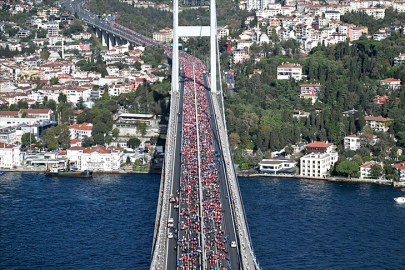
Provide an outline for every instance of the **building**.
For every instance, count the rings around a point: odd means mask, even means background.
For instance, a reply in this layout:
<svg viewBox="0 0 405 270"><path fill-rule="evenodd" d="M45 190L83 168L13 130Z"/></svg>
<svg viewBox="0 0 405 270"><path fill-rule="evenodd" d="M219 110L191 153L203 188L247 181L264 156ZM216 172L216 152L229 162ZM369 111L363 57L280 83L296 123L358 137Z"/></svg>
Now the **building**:
<svg viewBox="0 0 405 270"><path fill-rule="evenodd" d="M271 174L277 175L278 174L294 174L296 169L295 163L291 162L290 160L282 159L263 159L259 164L259 169L260 173Z"/></svg>
<svg viewBox="0 0 405 270"><path fill-rule="evenodd" d="M352 135L344 137L344 148L346 149L350 149L354 151L360 149L361 147L361 136L359 135Z"/></svg>
<svg viewBox="0 0 405 270"><path fill-rule="evenodd" d="M381 85L386 86L388 86L388 89L393 90L399 90L401 86L401 80L392 78L388 78L380 81Z"/></svg>
<svg viewBox="0 0 405 270"><path fill-rule="evenodd" d="M304 156L300 159L300 175L313 177L320 178L325 178L332 166L338 161L338 155L335 151L330 153L314 153L308 154Z"/></svg>
<svg viewBox="0 0 405 270"><path fill-rule="evenodd" d="M91 137L92 129L93 125L90 123L85 123L81 124L78 124L70 125L69 128L71 135L71 139L82 140L83 140L85 136L87 137Z"/></svg>
<svg viewBox="0 0 405 270"><path fill-rule="evenodd" d="M393 165L396 170L398 171L399 175L399 181L401 182L405 182L405 163L403 162L401 163L397 163Z"/></svg>
<svg viewBox="0 0 405 270"><path fill-rule="evenodd" d="M26 117L30 118L34 118L34 120L45 121L49 121L51 120L51 116L53 111L49 109L21 109L18 114L19 117L23 117L24 112L27 116Z"/></svg>
<svg viewBox="0 0 405 270"><path fill-rule="evenodd" d="M257 10L262 9L266 9L269 3L270 4L274 4L275 2L275 0L247 0L246 7L246 9L250 11L255 9Z"/></svg>
<svg viewBox="0 0 405 270"><path fill-rule="evenodd" d="M404 65L405 63L405 53L400 53L399 56L394 58L394 64L397 65Z"/></svg>
<svg viewBox="0 0 405 270"><path fill-rule="evenodd" d="M10 168L10 169L20 165L20 150L18 146L12 144L0 143L0 167L3 168Z"/></svg>
<svg viewBox="0 0 405 270"><path fill-rule="evenodd" d="M314 84L310 83L312 84L300 84L301 94L313 94L318 95L320 92L321 85L319 84Z"/></svg>
<svg viewBox="0 0 405 270"><path fill-rule="evenodd" d="M381 132L379 131L387 132L389 128L389 125L392 124L393 120L394 119L386 118L385 118L381 116L376 117L372 116L367 116L365 117L366 125L367 125L371 127L374 131Z"/></svg>
<svg viewBox="0 0 405 270"><path fill-rule="evenodd" d="M320 153L330 153L334 151L334 148L333 143L315 142L311 143L310 143L305 146L305 154Z"/></svg>
<svg viewBox="0 0 405 270"><path fill-rule="evenodd" d="M97 146L84 148L78 146L72 147L67 150L67 157L71 163L75 166L80 170L105 171L118 171L123 161L123 157L124 153L122 148L111 146L107 148L101 145L95 145Z"/></svg>
<svg viewBox="0 0 405 270"><path fill-rule="evenodd" d="M371 161L363 163L360 167L360 178L370 178L371 176L371 168L375 165L377 165L381 167L381 168L383 167L383 163L381 162Z"/></svg>
<svg viewBox="0 0 405 270"><path fill-rule="evenodd" d="M324 14L325 15L325 19L334 20L340 21L340 13L339 11L335 11L329 10L330 11L325 11Z"/></svg>
<svg viewBox="0 0 405 270"><path fill-rule="evenodd" d="M16 143L16 129L13 127L3 127L5 128L0 128L0 143L2 143L11 144Z"/></svg>
<svg viewBox="0 0 405 270"><path fill-rule="evenodd" d="M302 78L302 66L298 64L292 63L286 62L288 63L283 63L282 65L277 67L277 79L280 80L287 80L291 78L293 78L296 80L301 80Z"/></svg>
<svg viewBox="0 0 405 270"><path fill-rule="evenodd" d="M153 39L163 43L168 43L172 41L173 39L173 29L167 27L165 28L160 30L154 33L153 34Z"/></svg>
<svg viewBox="0 0 405 270"><path fill-rule="evenodd" d="M383 105L385 103L389 100L388 96L385 95L385 96L376 95L373 100L373 104L374 103L378 105Z"/></svg>

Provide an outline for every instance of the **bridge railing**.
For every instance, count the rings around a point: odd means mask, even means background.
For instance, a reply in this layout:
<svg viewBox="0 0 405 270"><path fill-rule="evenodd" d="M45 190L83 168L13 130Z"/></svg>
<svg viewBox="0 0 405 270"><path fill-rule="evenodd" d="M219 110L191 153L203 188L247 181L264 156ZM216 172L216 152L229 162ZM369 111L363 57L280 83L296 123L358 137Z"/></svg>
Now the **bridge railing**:
<svg viewBox="0 0 405 270"><path fill-rule="evenodd" d="M216 121L220 135L220 141L224 156L227 179L229 187L231 191L232 205L232 210L234 211L235 223L240 244L241 257L243 266L243 269L260 269L255 257L254 254L247 223L245 217L245 213L242 200L240 195L240 191L233 164L233 161L226 131L226 124L221 116L222 115L217 95L212 93L212 98Z"/></svg>

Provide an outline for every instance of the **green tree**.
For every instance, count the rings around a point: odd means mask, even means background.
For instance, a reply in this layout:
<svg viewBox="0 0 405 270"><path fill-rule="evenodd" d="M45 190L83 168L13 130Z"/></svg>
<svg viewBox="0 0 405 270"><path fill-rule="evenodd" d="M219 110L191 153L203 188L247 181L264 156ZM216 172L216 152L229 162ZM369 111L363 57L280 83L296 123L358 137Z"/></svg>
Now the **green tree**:
<svg viewBox="0 0 405 270"><path fill-rule="evenodd" d="M65 94L61 93L60 93L58 97L58 102L63 103L65 103L67 100L67 98Z"/></svg>
<svg viewBox="0 0 405 270"><path fill-rule="evenodd" d="M93 145L93 141L91 137L85 136L84 135L82 142L82 147L89 147Z"/></svg>
<svg viewBox="0 0 405 270"><path fill-rule="evenodd" d="M336 170L339 174L348 175L349 178L352 178L350 177L358 172L359 172L359 166L356 162L347 160L341 162L336 166Z"/></svg>
<svg viewBox="0 0 405 270"><path fill-rule="evenodd" d="M113 136L113 137L117 138L118 137L120 132L118 128L115 128L115 130L114 128L112 132Z"/></svg>
<svg viewBox="0 0 405 270"><path fill-rule="evenodd" d="M138 146L142 143L141 142L138 138L133 137L129 139L127 143L128 146L134 149L135 148L140 147Z"/></svg>
<svg viewBox="0 0 405 270"><path fill-rule="evenodd" d="M37 143L37 141L35 135L31 133L25 133L21 138L21 143L25 145L30 145L30 141L32 143Z"/></svg>
<svg viewBox="0 0 405 270"><path fill-rule="evenodd" d="M71 140L70 136L71 134L67 125L63 124L59 125L55 128L55 135L57 138L59 146L63 149L66 149L70 148L70 140Z"/></svg>
<svg viewBox="0 0 405 270"><path fill-rule="evenodd" d="M379 164L375 163L377 164L373 164L371 168L371 178L375 179L379 179L381 177L382 173L382 168Z"/></svg>
<svg viewBox="0 0 405 270"><path fill-rule="evenodd" d="M59 81L58 77L52 77L50 80L50 85L52 86L58 83Z"/></svg>

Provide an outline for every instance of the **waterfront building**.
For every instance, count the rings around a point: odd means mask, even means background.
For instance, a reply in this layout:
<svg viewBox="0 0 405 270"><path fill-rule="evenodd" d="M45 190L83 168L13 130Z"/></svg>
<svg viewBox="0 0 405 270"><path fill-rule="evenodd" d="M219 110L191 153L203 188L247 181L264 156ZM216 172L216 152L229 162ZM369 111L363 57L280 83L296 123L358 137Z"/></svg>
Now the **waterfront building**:
<svg viewBox="0 0 405 270"><path fill-rule="evenodd" d="M370 178L371 176L371 168L375 165L377 165L381 167L381 168L383 167L383 163L381 162L371 161L363 163L360 167L360 178Z"/></svg>
<svg viewBox="0 0 405 270"><path fill-rule="evenodd" d="M399 163L397 163L393 165L396 170L398 171L399 175L399 181L401 182L405 182L405 163L403 162Z"/></svg>
<svg viewBox="0 0 405 270"><path fill-rule="evenodd" d="M289 174L291 175L295 173L296 168L295 163L287 159L263 159L259 164L259 169L260 173L271 174L277 175L278 174Z"/></svg>
<svg viewBox="0 0 405 270"><path fill-rule="evenodd" d="M4 143L0 143L0 167L3 168L12 168L20 165L20 150L18 146L11 144Z"/></svg>
<svg viewBox="0 0 405 270"><path fill-rule="evenodd" d="M107 148L101 145L95 145L97 146L84 148L77 146L67 149L67 157L70 163L76 167L80 170L105 171L118 171L123 160L124 153L122 148L111 146Z"/></svg>
<svg viewBox="0 0 405 270"><path fill-rule="evenodd" d="M316 178L326 177L329 171L332 167L338 160L338 153L334 152L328 153L314 153L308 154L300 158L300 174L303 176L318 177Z"/></svg>

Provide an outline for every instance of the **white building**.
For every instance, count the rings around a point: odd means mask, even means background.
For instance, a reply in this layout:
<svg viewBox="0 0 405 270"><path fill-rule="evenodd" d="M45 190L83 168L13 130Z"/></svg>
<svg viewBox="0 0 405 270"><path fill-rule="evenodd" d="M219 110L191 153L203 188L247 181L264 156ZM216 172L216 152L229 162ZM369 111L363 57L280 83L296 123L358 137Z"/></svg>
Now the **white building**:
<svg viewBox="0 0 405 270"><path fill-rule="evenodd" d="M71 139L83 140L84 136L91 137L91 134L93 125L90 123L84 123L82 124L78 124L70 125L69 128L71 135Z"/></svg>
<svg viewBox="0 0 405 270"><path fill-rule="evenodd" d="M337 20L340 21L340 12L336 11L334 11L328 10L330 11L325 11L324 16L325 14L325 19L333 20Z"/></svg>
<svg viewBox="0 0 405 270"><path fill-rule="evenodd" d="M405 163L396 163L395 165L394 163L394 168L398 170L399 174L399 181L404 182L405 182Z"/></svg>
<svg viewBox="0 0 405 270"><path fill-rule="evenodd" d="M275 0L247 0L247 5L246 5L247 10L260 9L266 9L268 4L274 4L275 2Z"/></svg>
<svg viewBox="0 0 405 270"><path fill-rule="evenodd" d="M326 177L327 173L338 160L338 153L334 152L328 153L313 153L303 156L300 160L300 173L302 176L319 177L317 178Z"/></svg>
<svg viewBox="0 0 405 270"><path fill-rule="evenodd" d="M401 81L400 79L388 78L380 81L381 85L389 86L388 87L389 89L394 90L399 90L401 86Z"/></svg>
<svg viewBox="0 0 405 270"><path fill-rule="evenodd" d="M361 147L361 143L360 135L352 135L344 137L344 148L346 149L350 149L354 151L360 149Z"/></svg>
<svg viewBox="0 0 405 270"><path fill-rule="evenodd" d="M383 163L382 162L370 161L371 162L366 162L361 165L360 168L360 178L364 178L369 177L367 178L371 177L371 169L374 165L378 165L382 168L383 167Z"/></svg>
<svg viewBox="0 0 405 270"><path fill-rule="evenodd" d="M85 148L77 146L72 147L67 150L67 158L71 161L69 162L75 163L76 167L80 170L105 171L115 171L119 170L120 166L123 161L123 157L124 153L122 148L111 146L107 148L101 145L96 145L98 146Z"/></svg>
<svg viewBox="0 0 405 270"><path fill-rule="evenodd" d="M367 125L371 127L374 131L381 132L379 131L387 132L389 129L390 124L393 122L393 119L387 118L385 118L381 116L376 117L372 116L367 116L365 117L366 125Z"/></svg>
<svg viewBox="0 0 405 270"><path fill-rule="evenodd" d="M302 78L302 66L298 64L292 63L286 62L288 63L283 63L282 65L277 67L277 79L280 80L287 80L291 78L293 78L296 80L301 80Z"/></svg>
<svg viewBox="0 0 405 270"><path fill-rule="evenodd" d="M0 143L0 167L3 168L12 168L15 166L19 166L20 164L20 151L18 146L11 144Z"/></svg>
<svg viewBox="0 0 405 270"><path fill-rule="evenodd" d="M259 169L260 173L271 174L276 174L274 175L281 174L294 174L296 168L295 163L291 162L290 160L280 159L263 159L259 164Z"/></svg>

